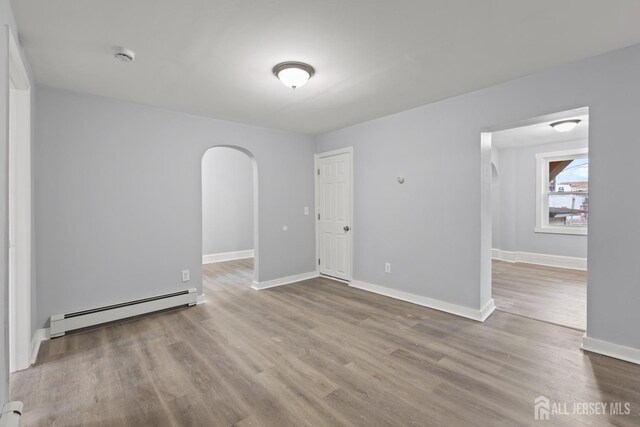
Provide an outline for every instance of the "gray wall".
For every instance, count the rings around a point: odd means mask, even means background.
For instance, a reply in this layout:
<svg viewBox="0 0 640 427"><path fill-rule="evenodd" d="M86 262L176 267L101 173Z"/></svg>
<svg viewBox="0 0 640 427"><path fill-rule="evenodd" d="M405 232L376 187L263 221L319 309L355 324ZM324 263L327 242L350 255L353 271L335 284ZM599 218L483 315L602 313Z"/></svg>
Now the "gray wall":
<svg viewBox="0 0 640 427"><path fill-rule="evenodd" d="M536 195L538 190L536 186L536 154L578 148L588 148L588 141L582 140L514 148L492 149L492 156L498 167L498 181L492 188L493 213L492 218L493 248L502 250L587 258L587 236L540 233L535 233L536 217Z"/></svg>
<svg viewBox="0 0 640 427"><path fill-rule="evenodd" d="M8 293L7 270L7 250L8 244L7 227L7 179L7 126L8 82L7 70L8 60L6 47L7 43L7 34L5 26L9 26L16 40L18 32L9 0L0 0L0 132L2 144L0 148L0 223L5 225L0 228L0 241L4 242L0 248L0 280L1 284L0 295L0 404L4 404L9 398L9 357L8 334ZM36 294L35 283L36 277L32 273L32 318L35 318L36 303L34 298ZM22 51L21 53L31 82L33 81L30 68ZM32 88L32 94L36 92Z"/></svg>
<svg viewBox="0 0 640 427"><path fill-rule="evenodd" d="M640 202L627 204L623 210L610 209L626 198L621 183L637 182L636 161L640 154L636 125L640 112L640 45L628 48L397 114L318 136L317 153L346 146L354 146L354 233L355 243L354 278L478 309L488 301L489 295L480 285L481 267L481 195L480 186L481 164L480 133L482 129L585 106L590 108L590 211L588 294L588 336L640 349L640 285L640 265L637 261L640 228L635 225L640 214ZM393 262L392 274L384 274L384 261ZM398 185L393 178L399 174L406 175L406 184Z"/></svg>
<svg viewBox="0 0 640 427"><path fill-rule="evenodd" d="M311 138L293 133L239 124L39 86L36 101L35 185L37 266L38 284L38 326L43 327L51 314L99 306L195 286L201 291L202 236L201 161L207 149L220 145L238 146L251 153L256 159L259 178L259 238L256 244L259 256L258 279L262 281L315 271L314 216L303 216L303 206L314 206L313 143ZM191 269L191 283L182 283L180 271Z"/></svg>
<svg viewBox="0 0 640 427"><path fill-rule="evenodd" d="M207 151L203 157L202 164L202 173L203 251L204 255L247 250L253 249L254 214L253 209L253 161L244 153L233 148L218 147Z"/></svg>

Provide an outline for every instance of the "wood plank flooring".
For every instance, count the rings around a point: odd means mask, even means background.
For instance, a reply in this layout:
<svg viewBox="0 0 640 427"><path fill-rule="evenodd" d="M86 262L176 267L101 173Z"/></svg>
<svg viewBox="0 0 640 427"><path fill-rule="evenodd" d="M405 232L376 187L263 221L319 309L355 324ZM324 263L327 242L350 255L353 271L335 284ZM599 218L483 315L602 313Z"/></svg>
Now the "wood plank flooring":
<svg viewBox="0 0 640 427"><path fill-rule="evenodd" d="M582 331L586 330L586 300L587 272L583 271L521 263L511 263L494 260L492 264L492 294L498 310L577 329Z"/></svg>
<svg viewBox="0 0 640 427"><path fill-rule="evenodd" d="M36 366L11 376L12 398L25 402L25 426L406 426L507 426L533 425L533 399L540 395L570 404L585 401L630 402L633 415L623 416L552 415L547 425L640 425L640 366L578 350L581 332L501 312L494 313L484 324L351 288L343 284L320 278L262 291L249 289L252 267L250 260L205 265L205 304L71 335L44 342Z"/></svg>

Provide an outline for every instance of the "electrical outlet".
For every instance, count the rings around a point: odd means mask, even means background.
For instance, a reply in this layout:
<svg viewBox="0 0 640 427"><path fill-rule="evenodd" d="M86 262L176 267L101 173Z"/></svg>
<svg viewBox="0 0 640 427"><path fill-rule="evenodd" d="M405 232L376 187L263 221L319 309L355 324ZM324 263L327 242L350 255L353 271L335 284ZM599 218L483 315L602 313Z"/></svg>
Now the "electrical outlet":
<svg viewBox="0 0 640 427"><path fill-rule="evenodd" d="M385 264L385 273L391 273L391 264L387 262Z"/></svg>
<svg viewBox="0 0 640 427"><path fill-rule="evenodd" d="M182 273L182 282L186 282L190 281L190 270L183 270Z"/></svg>
<svg viewBox="0 0 640 427"><path fill-rule="evenodd" d="M304 215L307 215L308 217L309 213L309 207L304 207Z"/></svg>

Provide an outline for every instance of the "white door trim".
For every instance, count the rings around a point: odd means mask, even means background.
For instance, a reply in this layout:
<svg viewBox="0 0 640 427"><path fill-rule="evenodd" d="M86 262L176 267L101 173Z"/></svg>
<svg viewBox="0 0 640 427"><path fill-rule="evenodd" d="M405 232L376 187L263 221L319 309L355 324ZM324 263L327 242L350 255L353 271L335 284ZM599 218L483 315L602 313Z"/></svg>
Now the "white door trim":
<svg viewBox="0 0 640 427"><path fill-rule="evenodd" d="M314 154L314 177L315 199L315 215L314 219L315 225L316 251L315 263L318 276L321 276L318 260L320 256L319 222L318 218L319 210L319 187L318 175L319 159L342 154L350 154L350 167L351 174L350 178L351 194L351 198L350 202L351 206L349 223L351 228L349 232L351 241L350 250L350 264L348 281L351 282L353 278L354 240L354 225L353 218L354 206L353 202L354 198L354 174L353 163L354 165L353 147L350 146L326 152Z"/></svg>
<svg viewBox="0 0 640 427"><path fill-rule="evenodd" d="M31 253L32 216L31 195L31 88L28 75L20 53L20 50L11 28L7 25L7 54L9 71L5 84L7 96L7 201L7 206L12 210L14 241L7 245L14 248L14 261L10 264L13 269L12 275L15 279L9 293L8 327L9 326L10 371L14 372L29 367L31 360ZM9 216L5 225L9 236ZM9 281L9 267L5 280ZM9 178L13 182L9 186Z"/></svg>

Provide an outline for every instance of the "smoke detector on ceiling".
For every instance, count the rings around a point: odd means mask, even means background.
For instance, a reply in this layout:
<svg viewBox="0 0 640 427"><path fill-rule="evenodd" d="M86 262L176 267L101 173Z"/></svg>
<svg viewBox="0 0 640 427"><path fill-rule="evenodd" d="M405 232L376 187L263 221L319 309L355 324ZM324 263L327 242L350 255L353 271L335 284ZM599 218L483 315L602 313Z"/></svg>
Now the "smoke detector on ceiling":
<svg viewBox="0 0 640 427"><path fill-rule="evenodd" d="M135 59L135 52L129 49L122 48L118 48L120 49L117 49L114 55L116 58L123 62L133 62Z"/></svg>

